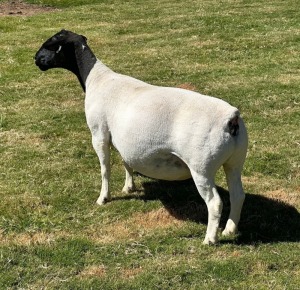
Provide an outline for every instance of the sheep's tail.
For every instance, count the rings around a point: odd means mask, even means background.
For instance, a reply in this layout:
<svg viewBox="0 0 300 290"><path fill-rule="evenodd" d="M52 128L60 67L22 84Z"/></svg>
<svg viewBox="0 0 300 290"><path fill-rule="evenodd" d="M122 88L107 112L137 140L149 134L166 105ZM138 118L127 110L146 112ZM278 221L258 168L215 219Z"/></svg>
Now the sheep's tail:
<svg viewBox="0 0 300 290"><path fill-rule="evenodd" d="M229 132L231 136L237 136L239 133L239 124L240 114L238 110L236 110L233 115L228 122L228 126Z"/></svg>

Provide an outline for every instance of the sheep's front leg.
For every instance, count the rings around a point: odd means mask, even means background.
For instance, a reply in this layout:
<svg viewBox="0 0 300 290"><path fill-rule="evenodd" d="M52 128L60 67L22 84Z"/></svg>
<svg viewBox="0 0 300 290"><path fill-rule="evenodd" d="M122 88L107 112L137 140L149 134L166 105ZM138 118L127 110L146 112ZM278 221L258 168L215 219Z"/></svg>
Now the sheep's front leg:
<svg viewBox="0 0 300 290"><path fill-rule="evenodd" d="M207 178L207 177L191 171L193 179L197 188L199 193L204 200L207 206L208 212L208 222L206 234L203 244L214 244L218 242L218 231L221 214L223 205L212 178Z"/></svg>
<svg viewBox="0 0 300 290"><path fill-rule="evenodd" d="M93 146L98 156L100 162L101 172L102 182L100 195L98 199L97 200L97 204L101 205L105 203L111 199L111 198L109 190L110 168L110 157L109 142L105 140L99 138L93 135L92 140Z"/></svg>
<svg viewBox="0 0 300 290"><path fill-rule="evenodd" d="M123 186L122 192L127 193L135 191L136 189L134 182L133 175L133 169L124 161L123 160L124 164L125 170L126 175L124 187Z"/></svg>

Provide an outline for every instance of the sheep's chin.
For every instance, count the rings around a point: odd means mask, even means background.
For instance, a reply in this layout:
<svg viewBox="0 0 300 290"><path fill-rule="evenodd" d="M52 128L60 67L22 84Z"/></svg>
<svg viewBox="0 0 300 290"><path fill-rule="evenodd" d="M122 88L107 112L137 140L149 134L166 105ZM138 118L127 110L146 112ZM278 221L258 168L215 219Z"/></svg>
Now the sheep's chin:
<svg viewBox="0 0 300 290"><path fill-rule="evenodd" d="M38 65L39 69L43 71L46 71L50 68L48 66Z"/></svg>

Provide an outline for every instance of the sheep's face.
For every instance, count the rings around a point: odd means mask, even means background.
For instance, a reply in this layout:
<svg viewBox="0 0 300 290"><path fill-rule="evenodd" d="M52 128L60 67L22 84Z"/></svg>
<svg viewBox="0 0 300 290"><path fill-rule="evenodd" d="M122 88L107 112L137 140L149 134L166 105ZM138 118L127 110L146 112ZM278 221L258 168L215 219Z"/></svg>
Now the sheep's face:
<svg viewBox="0 0 300 290"><path fill-rule="evenodd" d="M53 68L62 68L71 69L70 64L71 66L74 56L74 47L75 43L82 43L83 46L86 42L86 38L84 36L78 35L69 31L63 30L47 40L41 47L38 51L35 56L35 63L40 69L44 71Z"/></svg>

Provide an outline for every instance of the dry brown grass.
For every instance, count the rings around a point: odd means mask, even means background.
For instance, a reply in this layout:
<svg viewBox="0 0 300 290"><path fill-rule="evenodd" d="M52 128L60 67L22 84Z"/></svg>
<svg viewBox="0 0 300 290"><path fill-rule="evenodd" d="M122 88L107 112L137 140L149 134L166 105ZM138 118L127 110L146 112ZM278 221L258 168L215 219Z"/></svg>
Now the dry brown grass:
<svg viewBox="0 0 300 290"><path fill-rule="evenodd" d="M95 278L102 278L106 277L107 273L107 269L106 269L105 265L92 265L84 268L78 275L80 278L85 279L90 277ZM120 277L125 280L129 280L133 279L145 270L141 267L129 268L121 268L121 266L118 270L119 274Z"/></svg>
<svg viewBox="0 0 300 290"><path fill-rule="evenodd" d="M216 251L212 253L211 254L210 258L216 261L222 261L233 258L237 258L245 254L243 252L242 250L235 250L231 252L229 252L221 249Z"/></svg>
<svg viewBox="0 0 300 290"><path fill-rule="evenodd" d="M91 265L89 266L84 268L79 274L80 277L82 278L95 277L99 278L107 276L106 275L106 269L104 265Z"/></svg>
<svg viewBox="0 0 300 290"><path fill-rule="evenodd" d="M6 146L10 147L11 146L16 146L23 145L29 146L36 149L39 148L45 150L45 142L39 135L39 134L24 132L13 129L12 130L0 132L0 137L2 142L6 144Z"/></svg>
<svg viewBox="0 0 300 290"><path fill-rule="evenodd" d="M83 237L87 238L101 244L107 244L125 240L130 241L135 240L143 236L151 234L157 230L170 228L171 227L180 227L184 225L184 222L177 219L173 216L164 208L159 208L161 209L151 211L146 213L136 213L126 221L117 221L117 222L102 226L97 225L98 229L94 224L81 233ZM29 246L41 244L47 244L49 245L62 238L70 238L77 236L71 232L58 231L50 233L42 232L11 234L0 233L0 245L10 245L12 244L22 246Z"/></svg>
<svg viewBox="0 0 300 290"><path fill-rule="evenodd" d="M285 203L298 208L300 207L300 186L295 183L294 186L292 184L288 184L288 181L277 180L272 178L268 178L261 176L253 176L249 177L243 177L243 182L245 189L250 188L256 187L256 192L261 195L279 202Z"/></svg>
<svg viewBox="0 0 300 290"><path fill-rule="evenodd" d="M172 227L179 227L183 226L184 222L177 219L173 216L164 208L159 208L161 209L151 211L146 213L137 213L125 221L119 221L97 229L93 226L88 229L86 233L89 238L98 243L104 244L116 242L116 241L133 240L137 239L143 236L151 234L157 230L164 229Z"/></svg>
<svg viewBox="0 0 300 290"><path fill-rule="evenodd" d="M264 195L269 198L276 200L276 201L285 203L293 206L294 205L300 204L300 199L299 190L297 193L296 191L288 192L285 190L281 188L282 189L273 190L265 192L265 194Z"/></svg>
<svg viewBox="0 0 300 290"><path fill-rule="evenodd" d="M42 232L27 233L13 234L5 234L0 232L0 245L3 246L13 245L22 246L48 245L52 244L57 240L64 237L70 237L69 233L63 232L50 233Z"/></svg>
<svg viewBox="0 0 300 290"><path fill-rule="evenodd" d="M299 83L300 79L300 76L295 74L282 74L278 76L277 81L281 83L282 84L287 85L292 83L295 82Z"/></svg>
<svg viewBox="0 0 300 290"><path fill-rule="evenodd" d="M124 279L133 279L139 274L143 272L143 268L141 267L138 267L134 268L127 268L123 269L125 268L120 269L121 277Z"/></svg>

